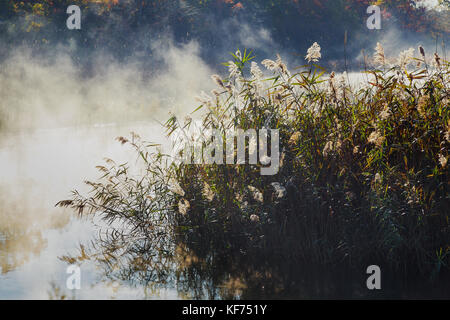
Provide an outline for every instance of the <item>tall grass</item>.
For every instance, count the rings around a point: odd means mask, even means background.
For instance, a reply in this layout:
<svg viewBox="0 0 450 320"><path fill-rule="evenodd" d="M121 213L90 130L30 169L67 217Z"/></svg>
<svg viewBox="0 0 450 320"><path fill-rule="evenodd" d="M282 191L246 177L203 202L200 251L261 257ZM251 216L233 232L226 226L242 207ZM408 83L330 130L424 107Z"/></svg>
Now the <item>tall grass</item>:
<svg viewBox="0 0 450 320"><path fill-rule="evenodd" d="M181 162L152 148L135 135L129 140L120 136L120 142L133 145L146 166L146 174L137 179L129 176L125 165L118 166L111 161L98 168L105 174L97 183L89 182L92 194L86 197L74 192L72 199L59 202L59 206L69 206L81 213L88 212L99 215L111 223L120 220L128 227L114 229L111 234L129 247L131 242L146 241L152 249L167 256L172 256L180 244L199 261L207 261L212 269L231 261L242 268L238 273L250 282L261 284L262 278L276 284L272 291L282 295L294 281L292 266L302 269L305 264L317 266L317 270L339 268L364 272L368 265L377 264L408 279L436 279L448 273L450 247L448 147L450 143L449 84L449 63L438 56L428 57L421 47L417 58L410 49L395 60L385 57L381 47L377 47L376 56L369 63L379 63L363 72L368 82L350 86L347 75L330 74L318 65L311 63L290 71L280 57L262 62L267 70L262 71L249 53L237 51L226 65L230 74L224 79L212 76L219 87L209 95L202 93L199 111L203 110L201 126L196 130L219 129L223 134L235 128L250 129L270 128L280 130L281 170L274 176L260 176L259 165L192 165ZM173 115L165 124L168 135L174 137L191 135L195 121L188 117L183 121ZM321 57L317 53L308 59L313 62ZM203 264L198 264L203 273L209 274ZM284 284L277 289L277 281ZM246 296L253 296L249 289Z"/></svg>

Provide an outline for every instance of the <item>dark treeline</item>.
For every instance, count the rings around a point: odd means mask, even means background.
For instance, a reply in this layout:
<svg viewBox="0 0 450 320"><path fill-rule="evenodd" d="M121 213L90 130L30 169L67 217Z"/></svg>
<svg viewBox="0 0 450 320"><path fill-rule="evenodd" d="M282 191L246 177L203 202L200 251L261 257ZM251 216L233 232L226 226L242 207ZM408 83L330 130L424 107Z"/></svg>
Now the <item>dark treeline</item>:
<svg viewBox="0 0 450 320"><path fill-rule="evenodd" d="M448 37L448 10L426 10L414 0L387 0L381 5L383 26L381 30L368 30L366 26L367 8L373 1L363 0L192 0L64 0L21 1L1 0L0 4L0 40L3 44L0 50L0 56L4 57L10 49L22 45L32 48L35 53L47 53L55 49L57 44L71 45L75 61L88 62L93 54L103 51L121 60L141 55L148 56L152 51L152 44L159 39L171 37L175 43L180 44L195 40L200 44L202 58L211 63L222 62L228 51L251 44L259 57L271 55L280 48L294 56L302 57L309 46L316 40L326 50L324 61L344 59L344 34L348 32L347 55L351 58L357 56L362 48L372 46L375 38L383 36L391 27L437 39ZM79 5L82 11L82 30L70 30L66 27L67 7L73 4ZM262 43L261 36L256 36L261 29L265 30L272 46ZM249 42L251 36L254 40Z"/></svg>

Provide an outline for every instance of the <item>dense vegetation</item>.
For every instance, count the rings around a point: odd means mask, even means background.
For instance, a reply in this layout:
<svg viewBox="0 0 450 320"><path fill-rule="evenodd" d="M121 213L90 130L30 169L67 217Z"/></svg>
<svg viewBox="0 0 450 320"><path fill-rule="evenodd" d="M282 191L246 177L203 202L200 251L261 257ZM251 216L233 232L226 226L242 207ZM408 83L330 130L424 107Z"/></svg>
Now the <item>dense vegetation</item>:
<svg viewBox="0 0 450 320"><path fill-rule="evenodd" d="M117 165L111 160L99 168L103 176L98 182L87 182L92 192L86 197L75 191L71 200L60 201L59 205L72 207L80 213L93 213L118 226L103 236L93 253L104 265L109 276L122 280L156 283L174 282L189 289L194 297L291 297L368 296L362 277L368 264L381 265L384 276L398 279L383 284L394 291L395 282L410 286L444 282L450 271L449 171L450 119L449 63L437 55L427 54L421 47L415 57L412 49L405 51L396 59L385 57L382 46L378 45L373 59L367 57L366 85L350 86L347 75L328 73L313 62L320 58L320 48L316 45L308 53L309 64L290 71L280 57L262 62L272 76L265 76L249 54L237 52L228 64L230 74L224 79L214 78L219 87L211 97L204 93L200 98L203 112L201 126L189 117L183 121L172 115L165 126L169 135L219 129L223 135L232 128L279 128L281 157L280 171L274 176L261 176L259 165L188 165L162 153L133 134L131 138L120 137L119 142L133 146L143 161L144 174L137 177L129 173L128 164ZM403 286L395 295L400 296L406 292ZM63 257L69 261L77 261L76 257ZM357 278L357 286L347 279ZM176 273L168 272L169 265Z"/></svg>

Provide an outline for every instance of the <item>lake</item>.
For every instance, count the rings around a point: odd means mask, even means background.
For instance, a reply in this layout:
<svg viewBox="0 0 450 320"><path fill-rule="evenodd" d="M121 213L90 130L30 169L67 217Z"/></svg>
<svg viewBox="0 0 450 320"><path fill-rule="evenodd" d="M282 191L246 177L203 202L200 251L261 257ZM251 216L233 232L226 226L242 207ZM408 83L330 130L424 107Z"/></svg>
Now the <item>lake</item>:
<svg viewBox="0 0 450 320"><path fill-rule="evenodd" d="M89 218L79 218L69 209L56 208L55 204L60 200L68 198L72 189L84 190L83 180L90 179L94 180L100 176L95 166L103 163L103 157L109 157L119 162L134 161L136 155L114 139L120 135L127 136L132 130L154 142L164 142L164 137L156 123L134 123L129 125L106 124L90 126L47 129L24 134L5 134L0 137L0 226L0 299L40 299L57 298L64 294L69 298L85 299L136 298L179 298L177 291L169 289L151 293L143 287L129 286L105 279L94 263L83 263L81 270L81 290L70 291L66 289L66 280L69 275L65 272L68 264L59 258L64 255L78 252L80 244L87 244L95 238L103 223Z"/></svg>

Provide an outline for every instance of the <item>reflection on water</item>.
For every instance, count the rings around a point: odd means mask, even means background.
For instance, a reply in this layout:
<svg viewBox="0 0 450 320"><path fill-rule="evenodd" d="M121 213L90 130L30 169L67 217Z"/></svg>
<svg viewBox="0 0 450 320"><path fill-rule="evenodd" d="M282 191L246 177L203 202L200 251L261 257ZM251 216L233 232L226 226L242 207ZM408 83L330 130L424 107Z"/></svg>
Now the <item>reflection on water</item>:
<svg viewBox="0 0 450 320"><path fill-rule="evenodd" d="M1 254L0 259L0 265L2 274L5 274L16 269L28 261L33 257L37 256L47 244L46 240L42 238L42 234L39 230L28 231L24 230L6 230L0 241L0 250ZM14 234L15 231L21 232L21 235L17 232Z"/></svg>
<svg viewBox="0 0 450 320"><path fill-rule="evenodd" d="M93 240L101 225L100 221L76 218L69 210L54 207L56 203L67 196L70 191L75 188L83 190L82 181L89 178L94 179L99 175L95 168L105 156L119 161L133 161L135 155L130 153L113 138L122 135L126 135L132 130L139 131L154 141L162 141L162 136L153 124L135 123L129 126L124 125L120 126L113 125L43 130L28 134L0 135L0 299L46 299L50 297L101 298L137 298L147 296L143 289L118 285L106 280L97 270L95 263L84 263L82 273L82 290L69 292L66 288L66 271L67 263L58 258L78 249L80 243L88 243ZM162 292L161 297L178 297L172 292Z"/></svg>
<svg viewBox="0 0 450 320"><path fill-rule="evenodd" d="M60 200L67 198L69 191L75 189L86 191L81 181L98 177L98 172L95 168L105 156L121 163L135 161L136 154L113 139L134 130L154 142L164 142L163 135L156 125L134 124L129 126L106 126L91 128L71 128L42 131L27 135L0 137L0 265L0 299L95 299L126 298L169 299L190 298L196 299L331 298L450 297L449 287L445 284L425 288L405 287L397 275L383 275L383 293L368 292L365 283L367 276L364 271L332 270L287 259L276 252L247 251L244 244L211 250L210 241L198 230L182 237L175 229L160 225L158 230L135 229L133 225L107 225L102 221L88 217L78 218L71 211L53 206ZM76 263L81 267L81 290L66 289L67 265Z"/></svg>
<svg viewBox="0 0 450 320"><path fill-rule="evenodd" d="M141 287L145 292L144 297L162 297L161 292L167 290L177 293L177 297L188 299L353 299L398 299L449 298L450 294L447 280L443 279L441 283L417 284L404 282L401 275L383 275L383 291L368 291L366 285L367 274L363 271L340 268L328 269L324 267L268 255L262 252L250 254L238 249L214 250L206 250L207 239L203 242L185 244L185 240L174 240L168 233L164 241L155 242L152 238L136 239L136 233L133 237L123 236L114 237L111 233L98 238L89 248L81 247L76 255L65 255L61 259L71 264L75 262L83 266L88 261L95 261L101 274L113 284L118 286Z"/></svg>

